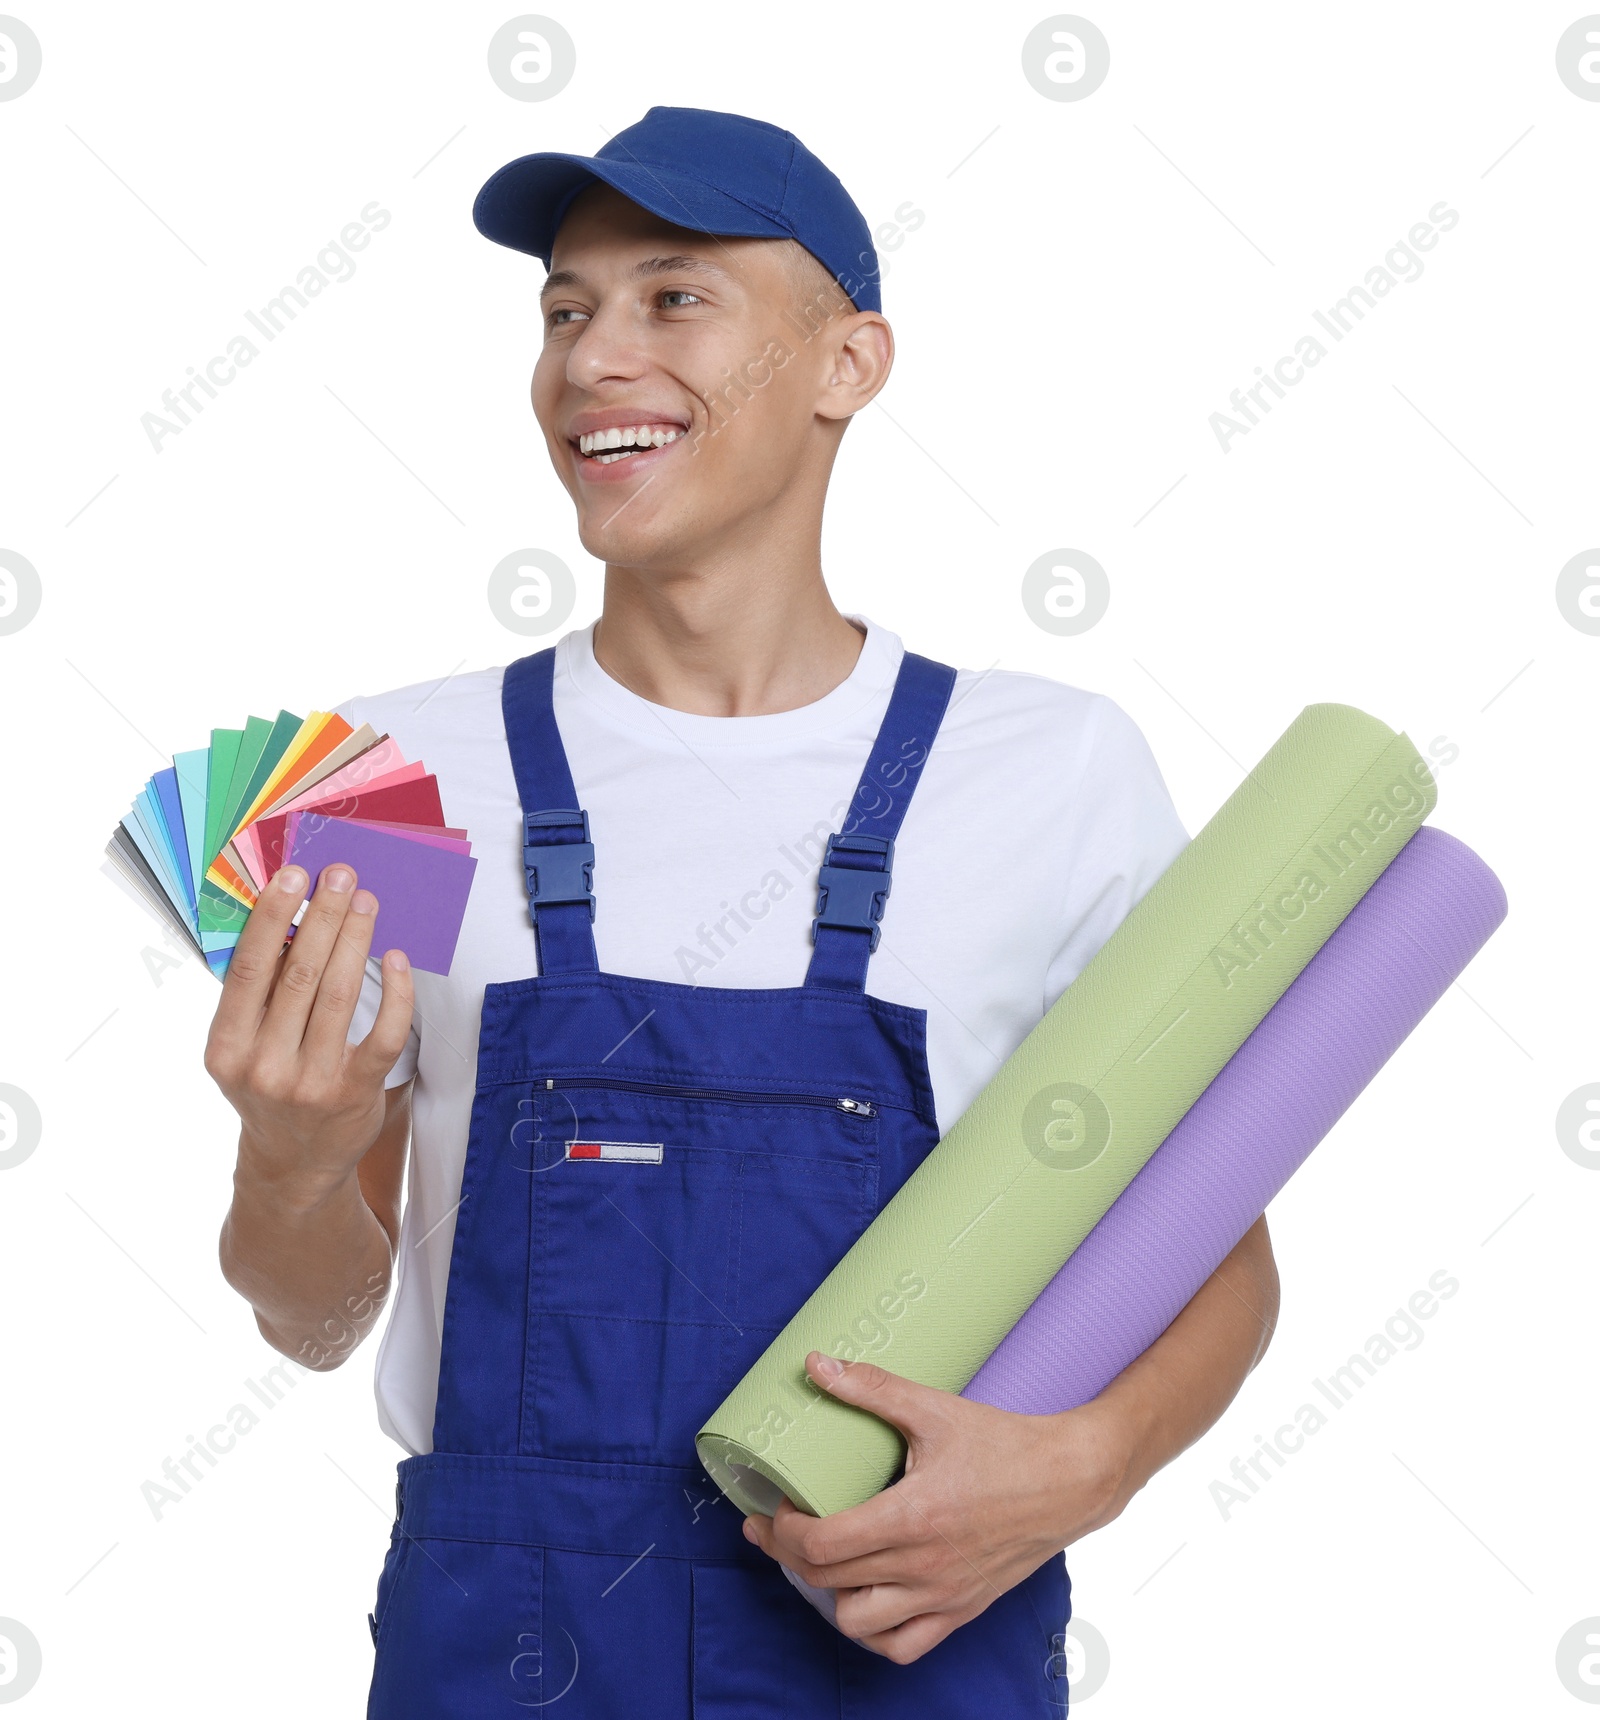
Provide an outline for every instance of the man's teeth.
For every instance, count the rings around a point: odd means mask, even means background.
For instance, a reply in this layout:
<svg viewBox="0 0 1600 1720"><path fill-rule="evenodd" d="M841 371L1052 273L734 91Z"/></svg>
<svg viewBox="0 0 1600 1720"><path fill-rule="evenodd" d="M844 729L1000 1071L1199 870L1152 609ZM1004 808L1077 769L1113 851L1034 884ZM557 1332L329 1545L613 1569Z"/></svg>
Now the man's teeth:
<svg viewBox="0 0 1600 1720"><path fill-rule="evenodd" d="M645 448L658 448L676 440L684 433L677 426L645 425L631 427L616 427L579 436L578 443L581 453L604 464L631 457L634 451Z"/></svg>

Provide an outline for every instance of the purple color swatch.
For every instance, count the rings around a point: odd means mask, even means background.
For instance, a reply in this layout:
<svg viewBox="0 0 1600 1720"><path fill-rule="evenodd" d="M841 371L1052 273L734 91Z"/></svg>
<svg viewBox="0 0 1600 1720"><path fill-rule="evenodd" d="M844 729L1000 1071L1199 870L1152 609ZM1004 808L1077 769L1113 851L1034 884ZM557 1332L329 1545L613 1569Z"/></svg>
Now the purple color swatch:
<svg viewBox="0 0 1600 1720"><path fill-rule="evenodd" d="M404 951L414 968L447 975L454 954L477 862L474 858L422 841L377 830L354 821L319 818L300 822L298 814L284 836L289 858L306 869L313 889L324 867L340 862L354 868L359 884L377 896L379 905L371 948L376 957L392 947Z"/></svg>
<svg viewBox="0 0 1600 1720"><path fill-rule="evenodd" d="M1506 916L1506 894L1493 873L1464 843L1426 826L1411 839L1231 1059L972 1379L962 1396L1013 1412L1048 1415L1087 1403L1160 1336Z"/></svg>

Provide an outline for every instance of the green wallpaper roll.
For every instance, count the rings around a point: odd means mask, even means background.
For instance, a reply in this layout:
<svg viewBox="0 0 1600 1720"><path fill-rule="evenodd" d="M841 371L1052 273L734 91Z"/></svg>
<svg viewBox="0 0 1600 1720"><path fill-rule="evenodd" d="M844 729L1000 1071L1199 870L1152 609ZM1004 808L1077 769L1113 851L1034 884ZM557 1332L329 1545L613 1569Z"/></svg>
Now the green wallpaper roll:
<svg viewBox="0 0 1600 1720"><path fill-rule="evenodd" d="M742 1511L773 1511L780 1493L814 1515L827 1515L873 1497L899 1473L905 1444L892 1425L818 1391L803 1371L807 1351L875 1361L896 1374L959 1392L1435 805L1434 780L1409 739L1353 708L1326 703L1307 707L1125 920L714 1413L696 1440L705 1469Z"/></svg>

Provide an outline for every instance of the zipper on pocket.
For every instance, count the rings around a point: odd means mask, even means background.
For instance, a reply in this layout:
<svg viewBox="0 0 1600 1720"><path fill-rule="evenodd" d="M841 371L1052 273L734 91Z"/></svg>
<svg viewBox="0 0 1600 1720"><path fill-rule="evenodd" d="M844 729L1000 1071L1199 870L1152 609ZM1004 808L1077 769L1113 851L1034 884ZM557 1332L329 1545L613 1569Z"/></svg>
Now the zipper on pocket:
<svg viewBox="0 0 1600 1720"><path fill-rule="evenodd" d="M546 1077L543 1084L548 1091L566 1088L593 1088L659 1095L684 1099L756 1104L796 1104L831 1108L850 1115L865 1117L875 1117L877 1108L873 1101L853 1097L782 1093L756 1093L733 1090L674 1086L662 1083L641 1082L617 1078L569 1077L559 1079Z"/></svg>

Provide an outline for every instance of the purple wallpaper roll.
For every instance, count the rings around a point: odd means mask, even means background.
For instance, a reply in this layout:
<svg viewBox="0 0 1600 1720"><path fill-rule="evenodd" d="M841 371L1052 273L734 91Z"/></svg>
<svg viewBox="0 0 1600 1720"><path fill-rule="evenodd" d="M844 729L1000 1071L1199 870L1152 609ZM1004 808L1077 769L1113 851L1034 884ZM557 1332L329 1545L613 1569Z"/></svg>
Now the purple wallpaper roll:
<svg viewBox="0 0 1600 1720"><path fill-rule="evenodd" d="M967 1386L962 1396L1018 1413L1048 1414L1076 1407L1093 1398L1164 1331L1506 916L1506 895L1492 871L1461 841L1426 826L1411 839L1153 1155Z"/></svg>

